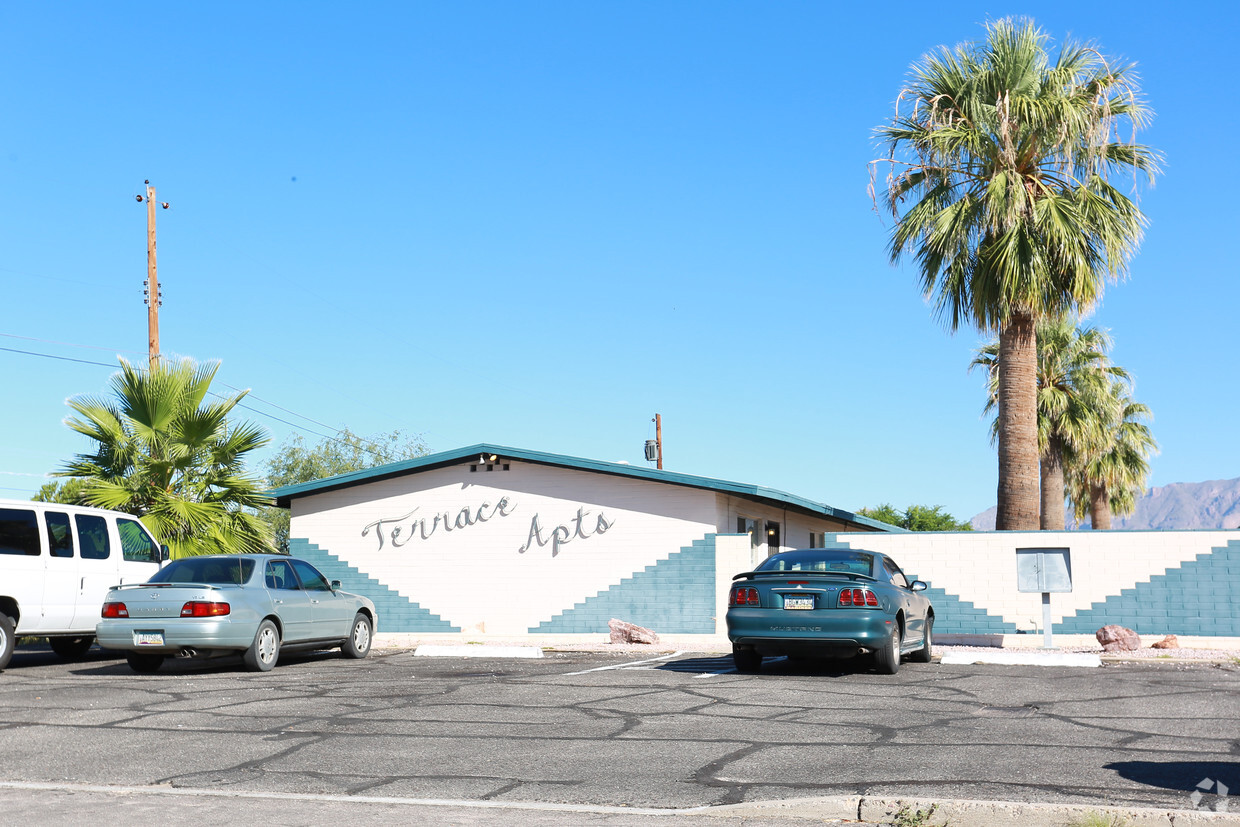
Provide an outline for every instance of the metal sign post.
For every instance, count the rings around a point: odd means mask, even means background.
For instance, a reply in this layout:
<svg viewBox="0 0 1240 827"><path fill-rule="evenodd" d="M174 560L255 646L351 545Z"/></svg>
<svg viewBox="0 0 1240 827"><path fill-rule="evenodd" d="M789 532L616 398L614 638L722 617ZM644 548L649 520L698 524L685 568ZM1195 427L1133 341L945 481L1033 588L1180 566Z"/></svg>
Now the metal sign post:
<svg viewBox="0 0 1240 827"><path fill-rule="evenodd" d="M1016 548L1018 575L1018 591L1025 593L1042 593L1044 648L1053 648L1050 594L1055 593L1068 593L1072 592L1070 550L1066 548Z"/></svg>

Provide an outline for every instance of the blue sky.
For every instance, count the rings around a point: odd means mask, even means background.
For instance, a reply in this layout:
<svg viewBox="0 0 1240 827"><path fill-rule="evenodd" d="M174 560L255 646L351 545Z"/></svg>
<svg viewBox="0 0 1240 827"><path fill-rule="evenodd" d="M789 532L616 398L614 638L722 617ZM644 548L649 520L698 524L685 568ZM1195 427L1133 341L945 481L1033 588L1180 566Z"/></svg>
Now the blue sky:
<svg viewBox="0 0 1240 827"><path fill-rule="evenodd" d="M1115 360L1136 376L1136 396L1155 411L1152 485L1240 477L1235 423L1240 397L1233 356L1240 285L1233 257L1238 173L1226 143L1240 132L1222 73L1240 28L1234 4L941 3L895 5L697 2L378 3L7 4L0 9L0 256L1 496L25 498L86 442L63 425L66 398L107 388L117 357L146 361L145 208L134 200L148 178L172 208L158 213L162 351L221 363L219 384L252 390L245 415L270 429L275 447L298 429L312 442L335 427L370 435L403 428L441 451L481 441L639 465L655 412L662 414L667 469L774 487L839 506L938 504L965 518L994 505L998 466L983 417L983 377L966 369L982 337L972 329L949 334L924 303L912 268L890 266L885 249L891 221L876 214L867 191L873 128L887 119L910 64L932 48L982 36L986 19L1031 14L1053 37L1095 40L1106 54L1137 61L1156 120L1141 138L1167 155L1166 174L1140 197L1151 224L1128 281L1109 288L1092 321L1112 331Z"/></svg>

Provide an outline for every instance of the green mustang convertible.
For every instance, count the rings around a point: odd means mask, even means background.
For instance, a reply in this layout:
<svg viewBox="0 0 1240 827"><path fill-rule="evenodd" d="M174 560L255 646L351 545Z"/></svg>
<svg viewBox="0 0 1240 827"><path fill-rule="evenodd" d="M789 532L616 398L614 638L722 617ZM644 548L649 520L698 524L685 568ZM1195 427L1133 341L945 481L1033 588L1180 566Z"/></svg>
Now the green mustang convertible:
<svg viewBox="0 0 1240 827"><path fill-rule="evenodd" d="M777 553L767 558L753 571L735 575L726 620L737 671L757 672L764 656L825 657L872 656L878 672L895 675L904 654L917 663L931 661L934 610L924 592L928 585L920 580L910 582L891 558L878 552L844 549L810 549Z"/></svg>

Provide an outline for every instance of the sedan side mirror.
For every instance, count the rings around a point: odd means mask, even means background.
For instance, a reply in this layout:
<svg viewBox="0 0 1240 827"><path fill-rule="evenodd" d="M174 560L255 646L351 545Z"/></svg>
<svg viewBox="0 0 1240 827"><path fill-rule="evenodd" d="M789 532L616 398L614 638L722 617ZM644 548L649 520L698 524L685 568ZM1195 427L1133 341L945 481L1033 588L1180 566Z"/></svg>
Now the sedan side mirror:
<svg viewBox="0 0 1240 827"><path fill-rule="evenodd" d="M927 590L928 584L920 580L916 580L911 584L910 589L915 592Z"/></svg>
<svg viewBox="0 0 1240 827"><path fill-rule="evenodd" d="M340 590L342 585L340 580L332 580L330 584L332 591L335 592Z"/></svg>

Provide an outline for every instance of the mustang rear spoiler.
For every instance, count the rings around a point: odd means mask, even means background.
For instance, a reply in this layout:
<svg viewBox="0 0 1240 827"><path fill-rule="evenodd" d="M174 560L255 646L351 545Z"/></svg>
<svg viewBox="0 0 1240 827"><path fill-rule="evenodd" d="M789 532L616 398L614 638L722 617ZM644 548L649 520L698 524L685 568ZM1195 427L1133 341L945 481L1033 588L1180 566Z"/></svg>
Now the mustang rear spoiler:
<svg viewBox="0 0 1240 827"><path fill-rule="evenodd" d="M862 580L874 582L878 582L878 578L871 576L849 571L771 571L753 571L741 573L734 576L733 580L748 578L777 576L786 577L790 576L822 578L843 577L855 580Z"/></svg>

